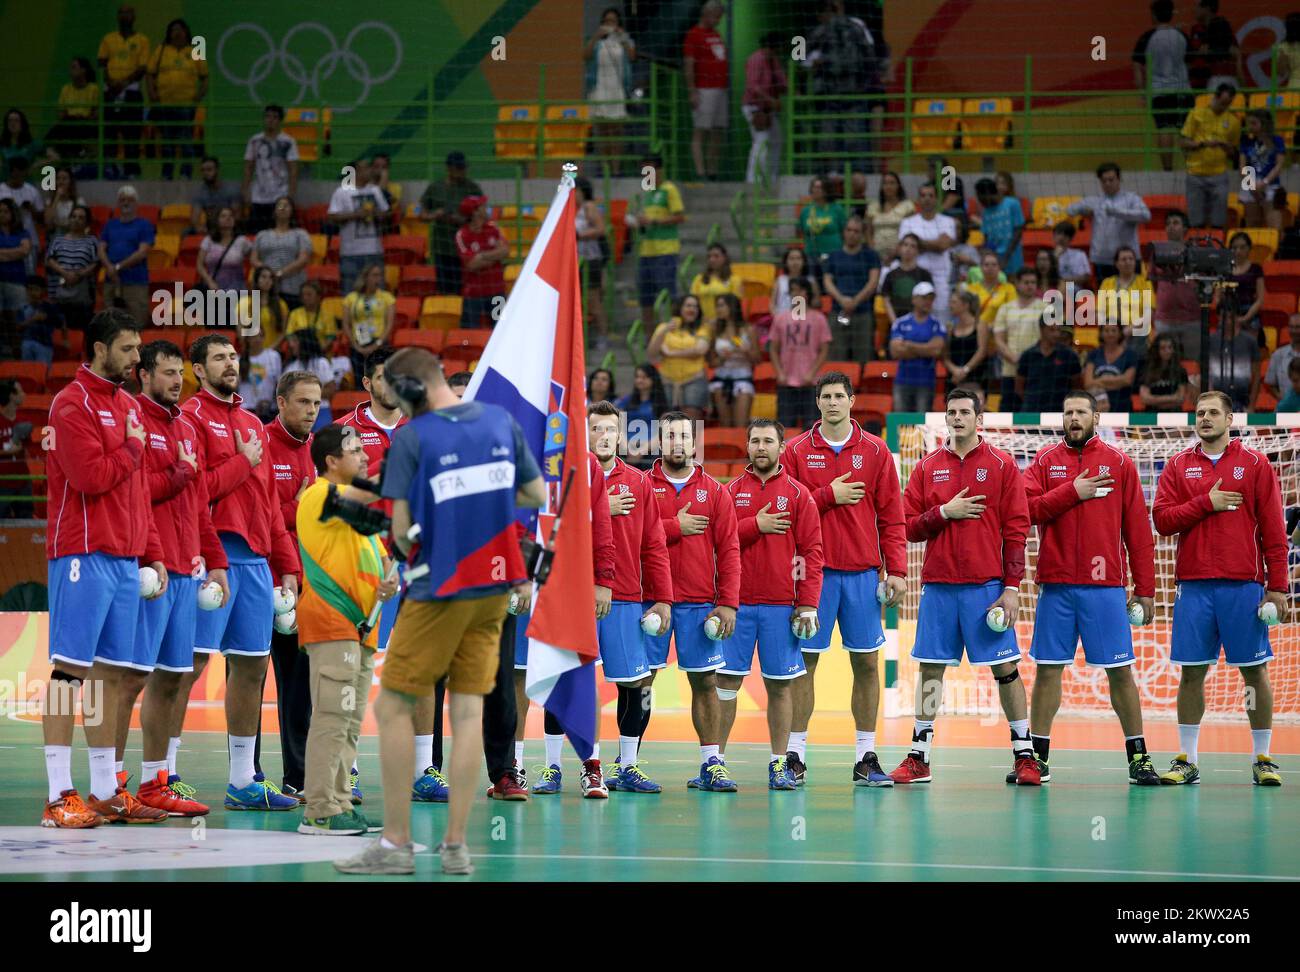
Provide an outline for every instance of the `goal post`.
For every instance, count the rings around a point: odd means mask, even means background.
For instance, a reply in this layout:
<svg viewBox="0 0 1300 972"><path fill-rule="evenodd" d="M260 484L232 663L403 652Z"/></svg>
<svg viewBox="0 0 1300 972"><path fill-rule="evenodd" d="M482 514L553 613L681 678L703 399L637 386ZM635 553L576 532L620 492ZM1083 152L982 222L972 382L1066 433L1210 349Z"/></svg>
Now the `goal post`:
<svg viewBox="0 0 1300 972"><path fill-rule="evenodd" d="M1155 535L1156 588L1154 621L1133 630L1136 661L1134 669L1144 713L1174 716L1179 669L1168 657L1174 604L1176 538ZM1149 515L1160 473L1169 457L1196 443L1193 414L1181 413L1101 413L1097 434L1130 456L1137 466ZM886 611L885 698L886 716L912 715L918 667L911 657L919 605L923 544L908 544L908 592L900 608ZM1300 505L1300 413L1234 415L1233 435L1268 457L1279 477L1283 508ZM1040 449L1060 439L1062 420L1060 413L985 413L982 434L989 443L1011 454L1022 472ZM1269 664L1276 722L1300 724L1300 625L1293 621L1270 629L1274 658ZM946 435L943 413L894 413L887 416L886 438L904 487L917 461L940 445ZM1061 714L1076 716L1109 716L1111 712L1107 677L1103 669L1084 665L1081 650L1063 676ZM988 673L977 671L965 662L946 675L943 712L997 716L1000 712L996 687ZM1032 687L1035 665L1028 659L1038 594L1035 572L1038 549L1037 529L1031 527L1026 545L1026 578L1021 587L1021 610L1015 633L1022 651L1020 669L1027 686ZM1243 684L1239 675L1222 661L1206 675L1206 720L1243 720ZM1300 585L1300 550L1288 550L1289 592L1293 610Z"/></svg>

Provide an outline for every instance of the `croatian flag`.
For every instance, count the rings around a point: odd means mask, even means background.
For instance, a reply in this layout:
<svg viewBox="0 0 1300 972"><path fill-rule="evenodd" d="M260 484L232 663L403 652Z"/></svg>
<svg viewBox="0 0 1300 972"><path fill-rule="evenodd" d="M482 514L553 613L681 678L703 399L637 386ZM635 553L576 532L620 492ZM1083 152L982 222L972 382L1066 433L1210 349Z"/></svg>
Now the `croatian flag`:
<svg viewBox="0 0 1300 972"><path fill-rule="evenodd" d="M556 716L581 759L589 758L597 737L594 662L599 653L594 608L594 584L582 318L572 177L565 176L464 396L505 407L519 423L548 484L548 503L536 521L538 540L548 539L564 482L575 471L557 537L552 571L545 585L536 591L528 629L529 651L526 686L528 696Z"/></svg>

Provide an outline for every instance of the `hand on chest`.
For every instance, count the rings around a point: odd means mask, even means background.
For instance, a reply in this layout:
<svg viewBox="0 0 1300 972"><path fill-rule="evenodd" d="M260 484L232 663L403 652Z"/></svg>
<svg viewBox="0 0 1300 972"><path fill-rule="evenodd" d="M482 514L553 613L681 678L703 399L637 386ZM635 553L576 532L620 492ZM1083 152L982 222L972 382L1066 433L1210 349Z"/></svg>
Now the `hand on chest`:
<svg viewBox="0 0 1300 972"><path fill-rule="evenodd" d="M992 497L1000 487L995 468L986 463L973 462L935 465L925 471L926 479L924 486L926 496L931 503L945 503L955 497L965 487L968 497L979 495Z"/></svg>

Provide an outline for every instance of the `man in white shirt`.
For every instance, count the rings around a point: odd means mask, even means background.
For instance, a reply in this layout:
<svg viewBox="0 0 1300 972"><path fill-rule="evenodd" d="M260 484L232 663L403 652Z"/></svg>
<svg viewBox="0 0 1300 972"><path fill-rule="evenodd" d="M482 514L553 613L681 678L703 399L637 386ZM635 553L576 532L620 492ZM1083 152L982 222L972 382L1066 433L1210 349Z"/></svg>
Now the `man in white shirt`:
<svg viewBox="0 0 1300 972"><path fill-rule="evenodd" d="M899 229L899 238L913 233L920 242L920 251L916 262L930 273L935 291L935 315L946 323L948 319L948 301L950 290L951 265L947 251L957 242L958 234L955 220L939 212L936 186L928 181L918 190L918 206L920 211L902 220Z"/></svg>
<svg viewBox="0 0 1300 972"><path fill-rule="evenodd" d="M27 159L21 156L15 156L9 162L9 169L4 182L0 184L0 199L7 198L11 200L20 212L24 229L30 238L32 245L26 260L26 274L34 274L37 263L40 237L37 235L35 219L44 213L44 201L42 195L33 184L26 181L30 166Z"/></svg>
<svg viewBox="0 0 1300 972"><path fill-rule="evenodd" d="M276 414L276 388L283 368L281 356L275 348L263 348L263 336L260 330L246 336L245 351L248 364L246 376L241 377L239 392L243 407L252 412L265 422Z"/></svg>
<svg viewBox="0 0 1300 972"><path fill-rule="evenodd" d="M355 188L341 187L334 191L329 204L327 219L340 226L340 285L345 292L354 289L361 274L372 264L383 264L383 253L381 233L382 216L390 209L382 190L371 182L371 162L366 159L358 159L351 164L355 171Z"/></svg>
<svg viewBox="0 0 1300 972"><path fill-rule="evenodd" d="M296 195L299 157L296 141L281 129L285 112L282 106L271 104L264 109L263 130L250 138L246 146L242 190L243 200L249 208L247 232L255 233L274 226L274 205L279 198L288 195L292 200Z"/></svg>

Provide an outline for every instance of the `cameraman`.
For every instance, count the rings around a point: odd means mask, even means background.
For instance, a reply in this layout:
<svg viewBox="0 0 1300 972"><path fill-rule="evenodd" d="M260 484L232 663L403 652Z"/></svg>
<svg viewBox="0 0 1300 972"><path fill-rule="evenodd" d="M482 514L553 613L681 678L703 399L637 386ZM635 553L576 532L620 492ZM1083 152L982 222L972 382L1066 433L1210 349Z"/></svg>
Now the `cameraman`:
<svg viewBox="0 0 1300 972"><path fill-rule="evenodd" d="M461 401L448 387L438 360L427 349L405 348L388 360L385 374L410 421L393 436L381 493L393 501L393 536L411 564L411 581L391 637L377 702L385 808L384 835L355 857L335 864L343 873L413 874L409 795L414 749L413 709L416 701L432 692L439 679L448 676L453 742L448 822L440 853L444 873L468 874L473 871L465 843L468 817L477 784L483 698L494 689L499 663L499 642L506 611L508 589L526 577L515 528L517 506L540 507L546 499L542 476L516 422L499 405ZM413 523L421 529L414 543L408 534Z"/></svg>
<svg viewBox="0 0 1300 972"><path fill-rule="evenodd" d="M362 643L357 626L367 620L377 600L389 600L397 590L396 577L388 578L391 562L378 536L361 534L340 517L321 518L332 489L347 499L362 498L348 484L366 472L366 454L353 428L330 424L315 434L311 443L311 457L319 478L304 490L298 502L296 522L303 567L303 587L297 606L298 641L308 656L312 715L306 743L304 792L306 803L299 833L328 835L365 834L368 821L352 807L350 776L373 673L377 631L368 631Z"/></svg>

